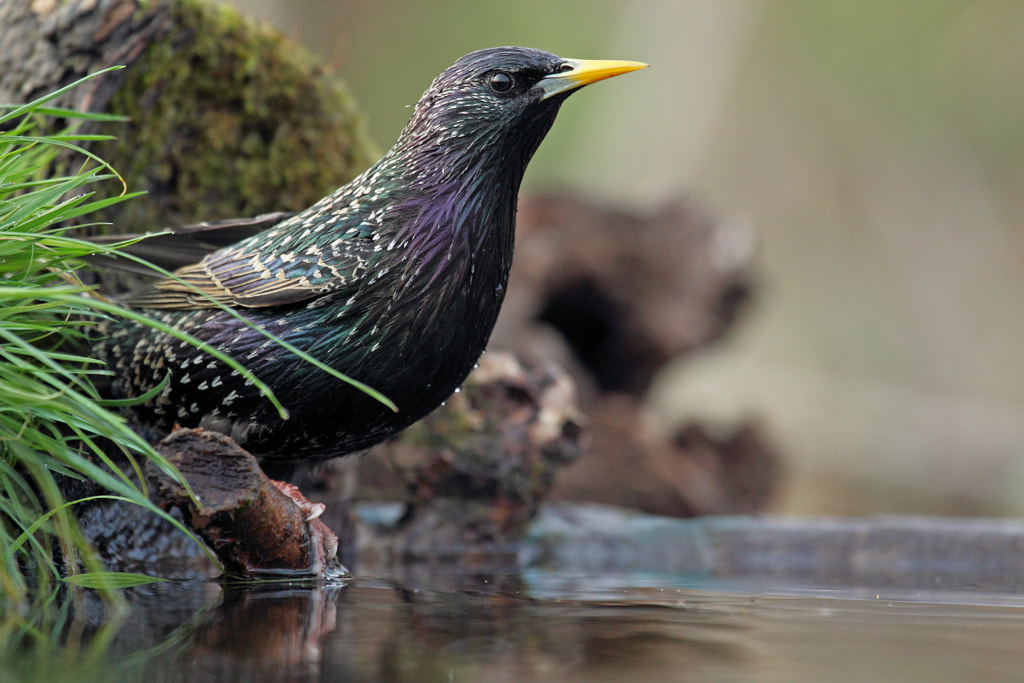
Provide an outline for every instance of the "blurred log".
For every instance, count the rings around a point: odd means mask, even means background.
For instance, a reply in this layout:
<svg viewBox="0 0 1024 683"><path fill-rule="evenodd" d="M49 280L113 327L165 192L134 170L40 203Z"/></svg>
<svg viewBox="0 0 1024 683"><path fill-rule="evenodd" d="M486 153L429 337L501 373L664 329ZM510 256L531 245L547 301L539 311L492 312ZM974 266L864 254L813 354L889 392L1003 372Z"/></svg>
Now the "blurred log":
<svg viewBox="0 0 1024 683"><path fill-rule="evenodd" d="M650 514L677 517L732 514L750 514L765 510L781 476L781 465L763 428L754 421L745 421L725 435L712 434L699 423L684 425L667 438L652 426L635 400L622 394L602 399L589 414L588 442L592 444L586 455L560 473L551 496L551 500L600 503L637 509Z"/></svg>
<svg viewBox="0 0 1024 683"><path fill-rule="evenodd" d="M651 211L629 211L569 194L534 197L521 202L516 261L510 278L509 295L490 346L513 349L528 360L541 357L565 364L581 388L581 407L588 414L589 444L586 454L559 474L552 495L556 499L614 504L663 515L683 516L761 511L769 503L780 473L779 461L762 426L752 419L739 422L728 437L712 437L698 425L687 425L674 434L643 411L643 399L654 378L667 362L722 339L734 326L754 294L754 228L745 222L716 219L686 200L677 199Z"/></svg>
<svg viewBox="0 0 1024 683"><path fill-rule="evenodd" d="M525 366L509 353L487 353L464 386L445 406L406 430L401 437L374 448L369 456L404 485L409 503L404 518L395 530L372 541L380 551L402 559L451 558L488 560L503 554L515 554L516 545L551 489L557 470L576 459L581 453L581 427L573 381L555 365ZM365 541L359 555L368 553Z"/></svg>
<svg viewBox="0 0 1024 683"><path fill-rule="evenodd" d="M542 354L570 368L584 392L585 407L596 394L611 392L642 396L661 367L671 359L722 338L753 295L753 228L746 222L716 220L689 202L675 200L649 212L628 211L570 194L550 194L521 200L517 234L517 250L506 301L490 346L512 350L530 362Z"/></svg>

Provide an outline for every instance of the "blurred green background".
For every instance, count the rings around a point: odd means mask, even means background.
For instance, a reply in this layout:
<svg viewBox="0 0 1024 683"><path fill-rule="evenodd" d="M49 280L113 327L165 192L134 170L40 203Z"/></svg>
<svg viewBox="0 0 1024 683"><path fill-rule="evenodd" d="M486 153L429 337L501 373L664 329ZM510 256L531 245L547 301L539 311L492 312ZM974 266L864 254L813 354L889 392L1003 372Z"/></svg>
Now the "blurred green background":
<svg viewBox="0 0 1024 683"><path fill-rule="evenodd" d="M568 188L642 209L681 193L705 204L721 217L754 225L761 282L758 300L732 338L701 356L682 359L665 373L652 397L652 408L670 420L697 416L725 425L745 414L762 416L787 463L788 477L775 509L792 513L911 512L949 514L1024 514L1024 269L1024 3L947 1L773 2L698 0L479 3L466 0L353 2L330 0L235 0L246 13L268 21L334 64L368 114L371 132L382 149L391 144L429 80L457 57L473 49L502 44L529 45L571 57L643 60L654 67L571 98L527 174L526 189Z"/></svg>

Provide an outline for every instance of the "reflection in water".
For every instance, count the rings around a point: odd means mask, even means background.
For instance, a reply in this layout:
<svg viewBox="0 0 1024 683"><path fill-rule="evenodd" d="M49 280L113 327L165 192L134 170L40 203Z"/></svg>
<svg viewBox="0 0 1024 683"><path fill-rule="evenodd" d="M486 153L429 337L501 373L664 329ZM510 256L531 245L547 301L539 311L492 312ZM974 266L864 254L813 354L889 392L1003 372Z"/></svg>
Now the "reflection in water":
<svg viewBox="0 0 1024 683"><path fill-rule="evenodd" d="M270 588L255 590L231 586L224 590L220 607L197 634L197 639L188 652L188 679L198 681L243 680L299 680L316 679L322 657L321 646L324 637L336 630L338 601L344 586L310 588Z"/></svg>
<svg viewBox="0 0 1024 683"><path fill-rule="evenodd" d="M1018 673L1024 654L1019 636L1024 620L1019 600L1008 606L851 600L837 594L778 596L715 592L668 586L613 588L611 582L579 592L565 589L564 578L532 571L528 584L514 574L446 574L436 567L413 580L357 580L346 586L312 587L278 584L256 589L201 583L148 586L128 592L134 609L114 638L103 671L92 670L78 680L208 681L231 680L288 681L514 681L707 680L795 681L854 679L945 680L952 672L969 670L989 679ZM94 627L104 619L94 604L86 621Z"/></svg>
<svg viewBox="0 0 1024 683"><path fill-rule="evenodd" d="M967 671L981 680L1018 679L1024 666L1024 527L1018 522L938 519L784 520L765 518L666 520L575 508L571 518L555 514L544 517L520 551L519 565L492 565L482 556L468 556L459 563L426 563L395 566L356 566L362 578L345 585L319 586L283 583L233 585L199 581L157 584L126 590L131 612L114 615L88 592L75 589L50 626L60 647L47 649L49 638L37 638L19 663L0 661L0 680L146 681L501 681L736 680L740 681L947 680Z"/></svg>

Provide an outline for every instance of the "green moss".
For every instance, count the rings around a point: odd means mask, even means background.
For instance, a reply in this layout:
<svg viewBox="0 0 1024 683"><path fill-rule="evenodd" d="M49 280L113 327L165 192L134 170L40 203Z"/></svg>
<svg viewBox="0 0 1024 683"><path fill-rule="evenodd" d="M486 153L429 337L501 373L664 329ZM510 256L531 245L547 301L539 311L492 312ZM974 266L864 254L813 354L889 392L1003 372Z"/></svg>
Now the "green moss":
<svg viewBox="0 0 1024 683"><path fill-rule="evenodd" d="M279 33L244 19L232 9L199 0L174 0L145 3L140 11L167 12L171 27L138 58L107 110L130 118L130 123L109 129L118 139L94 149L125 176L130 190L144 189L149 198L128 203L102 217L116 223L119 231L136 231L212 219L255 215L266 211L303 209L356 175L373 161L374 153L360 113L344 86L301 48L284 39Z"/></svg>

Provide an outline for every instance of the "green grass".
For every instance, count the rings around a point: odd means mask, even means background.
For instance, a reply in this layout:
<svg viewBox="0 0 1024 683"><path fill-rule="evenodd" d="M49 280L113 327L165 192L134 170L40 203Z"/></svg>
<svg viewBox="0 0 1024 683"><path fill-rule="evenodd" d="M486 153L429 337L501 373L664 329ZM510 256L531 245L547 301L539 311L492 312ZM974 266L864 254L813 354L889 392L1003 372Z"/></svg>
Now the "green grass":
<svg viewBox="0 0 1024 683"><path fill-rule="evenodd" d="M94 384L106 369L88 356L84 327L106 315L140 316L96 295L76 274L85 267L84 257L117 248L99 246L68 236L71 226L98 209L135 196L124 192L114 199L93 200L91 186L121 181L109 166L79 146L99 138L74 132L81 119L106 118L47 108L46 103L79 82L31 103L0 110L0 486L0 663L15 652L44 659L68 617L68 606L82 586L96 590L116 615L122 602L117 589L157 578L107 572L79 531L72 509L79 501L64 501L56 477L87 478L107 490L102 496L136 504L168 517L147 499L140 463L149 460L173 477L178 473L101 398ZM70 156L78 166L74 175L48 176L58 155ZM131 477L113 464L102 443L112 444L136 475ZM45 121L53 115L72 123L66 131L46 132ZM53 559L56 547L67 561L62 574ZM85 652L103 640L97 637Z"/></svg>

